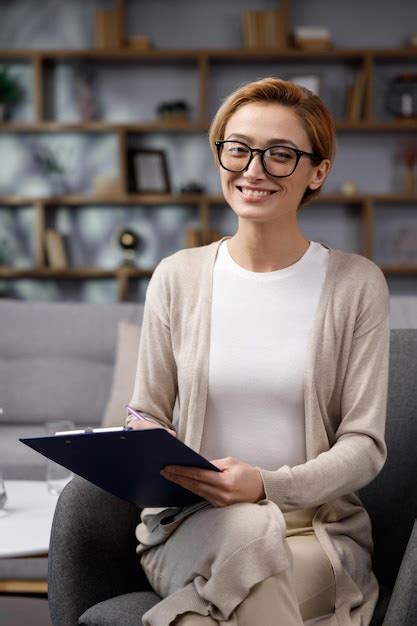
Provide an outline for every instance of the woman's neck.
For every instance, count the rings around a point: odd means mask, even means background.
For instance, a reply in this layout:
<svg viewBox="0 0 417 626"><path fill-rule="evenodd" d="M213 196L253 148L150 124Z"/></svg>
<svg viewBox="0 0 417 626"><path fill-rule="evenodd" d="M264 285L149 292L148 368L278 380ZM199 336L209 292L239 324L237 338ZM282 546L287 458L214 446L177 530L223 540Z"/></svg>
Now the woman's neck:
<svg viewBox="0 0 417 626"><path fill-rule="evenodd" d="M288 233L276 236L271 233L244 233L239 230L231 239L227 240L228 251L234 261L241 267L250 271L262 273L274 271L285 268L297 262L304 254L310 245L310 241L306 239L300 231L289 238Z"/></svg>

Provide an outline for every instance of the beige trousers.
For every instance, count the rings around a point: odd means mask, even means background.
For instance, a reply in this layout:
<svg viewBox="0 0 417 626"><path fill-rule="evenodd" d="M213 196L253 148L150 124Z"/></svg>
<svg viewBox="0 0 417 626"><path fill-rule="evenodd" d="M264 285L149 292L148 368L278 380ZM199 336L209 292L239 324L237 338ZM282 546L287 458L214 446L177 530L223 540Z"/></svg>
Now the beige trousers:
<svg viewBox="0 0 417 626"><path fill-rule="evenodd" d="M317 540L311 523L316 509L306 509L284 514L268 499L254 504L242 503L223 508L207 507L195 511L179 523L166 520L167 539L142 552L141 563L150 583L163 600L148 611L142 619L145 626L244 626L301 626L304 621L334 612L335 588L333 570L329 559Z"/></svg>
<svg viewBox="0 0 417 626"><path fill-rule="evenodd" d="M209 616L205 616L189 611L181 615L172 622L172 626L249 626L301 626L304 621L334 612L335 590L335 581L332 567L326 554L316 538L312 525L312 519L316 509L305 509L284 514L287 527L286 540L292 555L291 567L262 581L254 586L246 597L226 621L219 621Z"/></svg>

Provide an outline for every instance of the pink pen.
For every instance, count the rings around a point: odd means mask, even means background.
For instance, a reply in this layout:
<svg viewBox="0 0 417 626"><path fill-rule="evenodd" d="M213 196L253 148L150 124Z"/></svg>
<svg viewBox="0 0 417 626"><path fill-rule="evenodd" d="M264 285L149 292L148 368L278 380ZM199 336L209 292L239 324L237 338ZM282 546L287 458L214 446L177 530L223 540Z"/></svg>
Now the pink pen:
<svg viewBox="0 0 417 626"><path fill-rule="evenodd" d="M146 421L160 425L155 421L148 418L144 416L135 410L129 405L126 405L129 414L134 416L136 419Z"/></svg>

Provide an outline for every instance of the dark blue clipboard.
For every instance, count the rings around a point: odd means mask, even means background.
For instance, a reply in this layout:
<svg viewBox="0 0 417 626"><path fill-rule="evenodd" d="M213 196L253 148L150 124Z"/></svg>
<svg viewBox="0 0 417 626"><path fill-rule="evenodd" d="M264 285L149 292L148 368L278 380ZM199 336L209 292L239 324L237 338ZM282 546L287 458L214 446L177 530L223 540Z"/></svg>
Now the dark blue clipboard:
<svg viewBox="0 0 417 626"><path fill-rule="evenodd" d="M202 497L162 477L159 473L162 468L168 465L180 465L193 466L216 471L222 471L164 429L156 428L143 430L123 430L110 432L73 434L19 439L22 443L121 499L131 502L140 507L185 506L203 500Z"/></svg>

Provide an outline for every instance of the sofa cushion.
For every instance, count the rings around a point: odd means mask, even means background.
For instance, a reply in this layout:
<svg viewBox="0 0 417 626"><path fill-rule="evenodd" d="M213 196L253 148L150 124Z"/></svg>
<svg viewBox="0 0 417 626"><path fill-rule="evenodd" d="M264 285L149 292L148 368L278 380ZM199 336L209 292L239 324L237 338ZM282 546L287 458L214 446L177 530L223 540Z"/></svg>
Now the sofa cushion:
<svg viewBox="0 0 417 626"><path fill-rule="evenodd" d="M97 423L97 419L102 413L110 386L113 367L111 363L105 363L88 359L87 354L82 358L69 357L64 353L60 355L50 354L12 358L0 361L0 394L3 412L3 421L11 422L42 423L46 421L68 419L76 423L87 422Z"/></svg>
<svg viewBox="0 0 417 626"><path fill-rule="evenodd" d="M48 420L69 419L77 424L86 423L92 425L100 424L111 387L114 357L117 338L117 324L122 319L138 323L142 321L143 305L130 303L99 304L67 302L29 302L10 300L0 300L0 319L2 331L0 337L0 423L42 423Z"/></svg>
<svg viewBox="0 0 417 626"><path fill-rule="evenodd" d="M137 626L142 623L141 618L146 612L162 599L154 592L150 591L145 592L135 592L121 595L99 603L91 607L80 616L78 623L86 625L114 626L120 624L124 626Z"/></svg>
<svg viewBox="0 0 417 626"><path fill-rule="evenodd" d="M121 321L118 325L118 337L114 370L113 371L113 379L110 396L105 409L102 424L105 427L123 425L127 416L126 407L132 397L137 363L141 329L139 325Z"/></svg>

